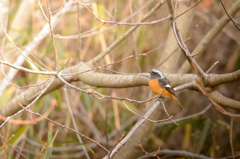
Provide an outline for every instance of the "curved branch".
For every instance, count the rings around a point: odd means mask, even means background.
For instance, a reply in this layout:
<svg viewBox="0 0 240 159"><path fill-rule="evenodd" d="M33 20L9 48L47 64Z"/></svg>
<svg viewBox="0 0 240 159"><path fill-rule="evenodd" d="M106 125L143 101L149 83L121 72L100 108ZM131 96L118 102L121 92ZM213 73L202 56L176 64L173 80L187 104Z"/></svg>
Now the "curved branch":
<svg viewBox="0 0 240 159"><path fill-rule="evenodd" d="M204 81L205 86L214 87L219 86L217 85L233 82L239 80L240 80L240 69L236 71L231 73L221 74L213 74L207 75L207 77Z"/></svg>
<svg viewBox="0 0 240 159"><path fill-rule="evenodd" d="M222 106L238 110L240 110L240 101L237 101L226 97L221 94L217 91L215 91L217 90L213 91L210 93L208 93L208 96L214 101L218 104Z"/></svg>
<svg viewBox="0 0 240 159"><path fill-rule="evenodd" d="M92 71L84 73L78 75L70 76L62 76L65 81L69 82L77 81L81 81L86 84L88 84L92 86L112 88L123 88L139 86L148 86L148 78L141 76L142 75L149 75L145 73L133 75L126 75L112 74L98 73ZM24 105L28 105L40 91L46 87L46 84L41 85L43 86L31 88L20 94L4 105L0 110L0 115L6 116L6 117L11 115L19 111L20 107L18 106L17 99ZM194 80L198 81L199 79L197 75L191 74L166 74L166 77L170 80L174 87L188 83L192 82ZM74 66L60 72L64 74L79 72L89 70L90 66L85 63L80 63L78 66ZM64 84L60 79L56 78L51 85L46 91L43 95L47 94L63 86ZM238 101L235 101L233 106L225 104L220 104L228 107L239 110L240 105ZM211 83L214 84L216 78L216 80L219 85L219 76L223 75L211 75L210 73L211 79ZM192 85L188 84L179 90L187 88L190 85L191 90L193 88ZM217 101L218 96L214 101Z"/></svg>

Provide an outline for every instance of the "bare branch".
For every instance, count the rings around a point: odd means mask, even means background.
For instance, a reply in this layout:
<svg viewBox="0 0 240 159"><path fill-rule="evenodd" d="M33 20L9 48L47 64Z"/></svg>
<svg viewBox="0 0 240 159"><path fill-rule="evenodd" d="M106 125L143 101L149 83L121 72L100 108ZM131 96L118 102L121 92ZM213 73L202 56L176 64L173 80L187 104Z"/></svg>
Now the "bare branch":
<svg viewBox="0 0 240 159"><path fill-rule="evenodd" d="M52 44L55 57L55 70L57 71L59 70L58 61L58 56L55 44L55 41L53 35L54 35L52 25L52 16L50 7L49 0L46 0L46 6L49 16L49 20L48 22L50 30L50 34L52 39Z"/></svg>
<svg viewBox="0 0 240 159"><path fill-rule="evenodd" d="M222 0L220 0L221 3L224 9L224 10L229 18L230 18L233 23L240 32L240 28L233 18L230 16L223 3Z"/></svg>
<svg viewBox="0 0 240 159"><path fill-rule="evenodd" d="M78 131L78 129L74 116L71 108L68 94L66 88L63 88L65 97L66 99L68 109L72 120L73 125L75 130ZM86 157L89 159L90 159L90 158L87 151L85 146L83 145L82 144L82 148L84 152ZM84 143L83 142L79 134L76 134L78 139L80 143Z"/></svg>
<svg viewBox="0 0 240 159"><path fill-rule="evenodd" d="M158 149L156 153L154 154L153 155L144 150L143 146L141 144L139 140L139 145L143 152L147 155L151 157L157 157L159 159L161 158L157 156L160 150L160 146Z"/></svg>
<svg viewBox="0 0 240 159"><path fill-rule="evenodd" d="M187 10L184 12L176 16L176 18L180 17L181 16L190 10L198 4L201 0L198 0L196 3ZM175 12L176 14L176 10L175 8ZM176 6L175 5L175 7L176 7Z"/></svg>
<svg viewBox="0 0 240 159"><path fill-rule="evenodd" d="M216 61L206 72L207 75L219 62L220 61Z"/></svg>

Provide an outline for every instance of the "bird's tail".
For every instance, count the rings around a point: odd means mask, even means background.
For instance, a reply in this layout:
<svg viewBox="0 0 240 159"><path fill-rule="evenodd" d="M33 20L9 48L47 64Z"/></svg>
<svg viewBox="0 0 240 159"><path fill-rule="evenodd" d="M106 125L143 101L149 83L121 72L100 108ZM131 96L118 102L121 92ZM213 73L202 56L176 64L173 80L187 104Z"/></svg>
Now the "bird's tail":
<svg viewBox="0 0 240 159"><path fill-rule="evenodd" d="M180 106L183 110L184 109L180 102L178 100L175 96L176 95L171 94L170 96L176 101L177 101L177 102Z"/></svg>

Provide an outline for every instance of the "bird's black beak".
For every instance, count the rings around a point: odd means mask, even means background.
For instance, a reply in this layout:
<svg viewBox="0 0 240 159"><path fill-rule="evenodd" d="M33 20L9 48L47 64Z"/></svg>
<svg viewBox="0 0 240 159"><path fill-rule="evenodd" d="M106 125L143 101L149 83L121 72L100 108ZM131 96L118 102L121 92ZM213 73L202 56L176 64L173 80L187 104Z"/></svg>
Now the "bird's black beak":
<svg viewBox="0 0 240 159"><path fill-rule="evenodd" d="M150 74L152 71L149 71Z"/></svg>

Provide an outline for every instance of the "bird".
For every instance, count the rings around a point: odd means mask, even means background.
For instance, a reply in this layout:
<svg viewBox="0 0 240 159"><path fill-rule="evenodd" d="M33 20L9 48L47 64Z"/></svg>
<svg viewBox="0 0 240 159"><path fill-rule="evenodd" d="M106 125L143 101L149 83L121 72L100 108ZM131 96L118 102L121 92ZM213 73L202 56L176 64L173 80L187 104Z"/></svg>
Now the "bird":
<svg viewBox="0 0 240 159"><path fill-rule="evenodd" d="M153 69L148 73L150 73L149 86L152 92L157 95L160 95L160 97L165 97L169 96L175 100L179 104L182 109L184 109L183 107L176 97L175 92L171 83L164 75L159 69Z"/></svg>

